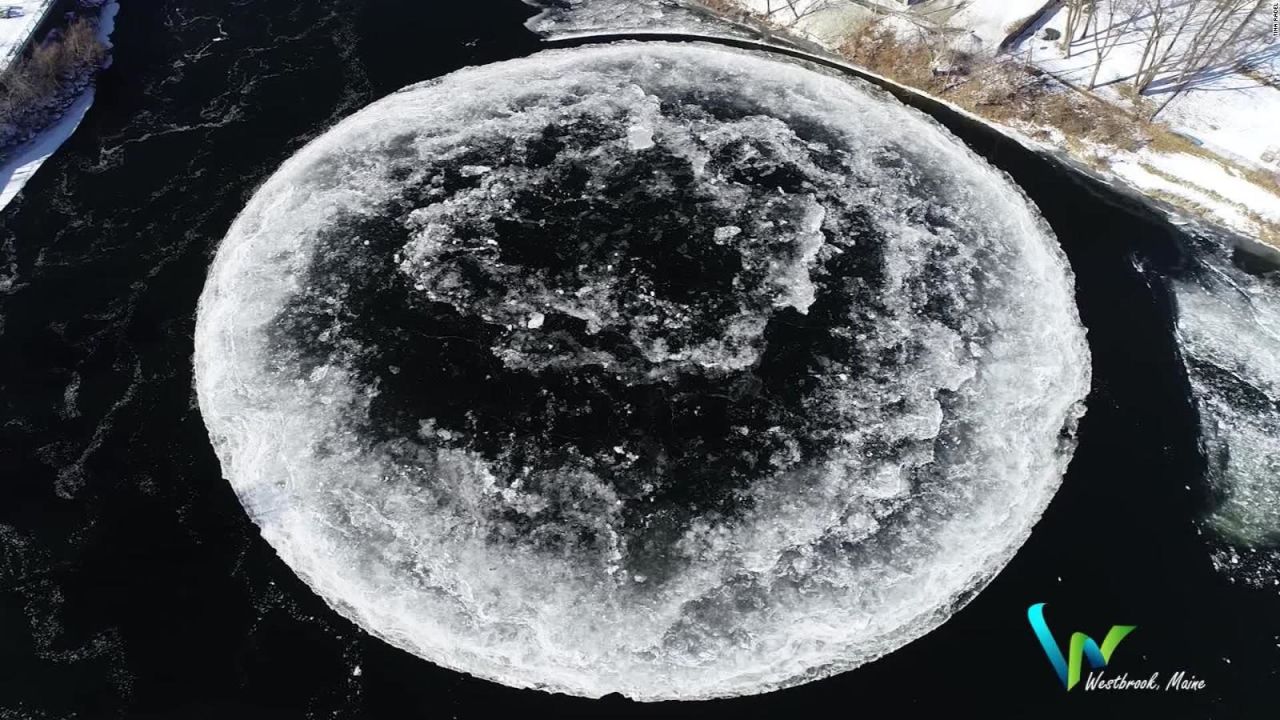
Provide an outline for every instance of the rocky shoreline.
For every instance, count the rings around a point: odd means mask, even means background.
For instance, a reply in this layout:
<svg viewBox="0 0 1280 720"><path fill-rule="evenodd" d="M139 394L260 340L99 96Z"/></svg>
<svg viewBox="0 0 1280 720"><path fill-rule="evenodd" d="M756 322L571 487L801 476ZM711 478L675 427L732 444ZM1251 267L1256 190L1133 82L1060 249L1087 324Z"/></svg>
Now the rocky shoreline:
<svg viewBox="0 0 1280 720"><path fill-rule="evenodd" d="M92 87L101 62L79 67L64 77L55 94L49 97L44 104L28 108L15 118L0 125L0 163L7 162L16 151L46 130L67 112L81 95Z"/></svg>

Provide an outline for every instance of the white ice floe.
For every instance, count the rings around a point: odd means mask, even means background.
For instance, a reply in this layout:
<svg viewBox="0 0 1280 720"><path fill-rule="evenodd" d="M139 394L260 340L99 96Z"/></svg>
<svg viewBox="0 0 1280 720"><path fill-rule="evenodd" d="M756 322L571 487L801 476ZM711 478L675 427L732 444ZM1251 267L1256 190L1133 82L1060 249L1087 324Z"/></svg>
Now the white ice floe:
<svg viewBox="0 0 1280 720"><path fill-rule="evenodd" d="M1177 301L1178 335L1200 418L1201 444L1207 465L1208 478L1215 499L1208 519L1211 529L1228 544L1216 553L1215 562L1226 573L1269 586L1280 576L1280 554L1275 549L1280 543L1280 286L1272 279L1249 275L1225 258L1205 253L1193 274L1174 283Z"/></svg>
<svg viewBox="0 0 1280 720"><path fill-rule="evenodd" d="M538 13L525 24L529 29L545 37L563 39L592 34L630 32L639 33L712 32L722 35L738 34L734 29L708 12L696 10L687 3L675 0L523 0L526 4L539 9Z"/></svg>
<svg viewBox="0 0 1280 720"><path fill-rule="evenodd" d="M559 51L466 70L395 93L345 120L287 161L247 204L218 251L198 308L195 360L199 404L228 481L277 553L332 607L378 637L436 663L506 684L590 696L615 692L646 700L744 695L802 683L864 664L932 630L983 587L1020 547L1061 481L1089 382L1089 357L1074 303L1071 272L1047 225L1016 186L935 123L870 86L797 64L703 44L627 43ZM740 394L766 393L787 412L760 403L724 440L764 458L718 508L654 502L662 491L679 495L684 477L661 471L663 451L626 435L597 449L566 445L552 466L522 464L513 454L551 453L558 436L505 437L497 449L480 447L473 425L421 414L410 432L378 425L383 383L420 371L382 348L411 329L375 333L390 316L348 317L352 285L373 273L410 313L432 312L483 330L460 341L521 381L595 382L667 393L739 379ZM825 344L778 390L749 382L783 350L773 337L802 328ZM677 266L694 255L707 264L733 281L712 292L689 286ZM418 386L422 408L459 388ZM317 358L292 350L299 341L326 348ZM708 449L705 466L731 462ZM552 401L556 413L587 412ZM485 395L511 391L496 380Z"/></svg>

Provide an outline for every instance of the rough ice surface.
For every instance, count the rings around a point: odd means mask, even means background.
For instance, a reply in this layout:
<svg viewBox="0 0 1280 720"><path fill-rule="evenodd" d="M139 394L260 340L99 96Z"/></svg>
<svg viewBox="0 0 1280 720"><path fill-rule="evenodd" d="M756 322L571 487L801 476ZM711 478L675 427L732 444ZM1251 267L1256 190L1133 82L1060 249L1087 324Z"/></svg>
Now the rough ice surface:
<svg viewBox="0 0 1280 720"><path fill-rule="evenodd" d="M1174 283L1178 309L1178 336L1200 418L1201 443L1215 504L1207 523L1222 542L1214 554L1214 563L1229 575L1257 585L1273 587L1280 581L1280 344L1280 272L1274 269L1254 275L1244 271L1221 254L1203 253L1194 273Z"/></svg>
<svg viewBox="0 0 1280 720"><path fill-rule="evenodd" d="M1061 481L1089 382L1089 360L1067 265L1048 227L1018 188L933 122L872 87L800 65L704 44L625 43L561 51L466 70L395 93L342 122L292 157L251 199L220 247L199 305L195 359L199 402L226 476L276 552L333 608L388 642L442 665L510 685L591 696L615 692L646 700L744 695L811 681L870 661L935 628L982 588L1018 549Z"/></svg>
<svg viewBox="0 0 1280 720"><path fill-rule="evenodd" d="M525 24L530 30L548 39L563 39L601 33L687 33L734 37L754 38L757 33L737 26L681 0L523 0L540 11Z"/></svg>

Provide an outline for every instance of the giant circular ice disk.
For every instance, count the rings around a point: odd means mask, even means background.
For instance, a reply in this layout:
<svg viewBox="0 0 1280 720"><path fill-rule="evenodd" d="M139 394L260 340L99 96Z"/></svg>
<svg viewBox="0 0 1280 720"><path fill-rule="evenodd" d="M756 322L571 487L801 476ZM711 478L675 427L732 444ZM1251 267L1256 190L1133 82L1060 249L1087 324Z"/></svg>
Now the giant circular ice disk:
<svg viewBox="0 0 1280 720"><path fill-rule="evenodd" d="M982 588L1019 548L1061 481L1089 380L1089 361L1066 263L1047 225L1019 190L935 123L868 86L791 62L706 45L642 43L556 51L464 71L399 91L340 123L292 157L255 194L220 246L199 306L195 358L199 402L226 477L278 555L335 609L378 637L439 664L507 684L591 696L615 692L645 700L743 695L813 680L870 661L930 631Z"/></svg>

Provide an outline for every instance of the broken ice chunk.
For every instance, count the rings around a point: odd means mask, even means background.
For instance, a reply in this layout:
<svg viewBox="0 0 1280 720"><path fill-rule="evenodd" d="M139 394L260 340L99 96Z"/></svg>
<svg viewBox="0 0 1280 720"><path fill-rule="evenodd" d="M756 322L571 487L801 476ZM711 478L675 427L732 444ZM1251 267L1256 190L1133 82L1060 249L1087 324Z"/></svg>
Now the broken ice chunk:
<svg viewBox="0 0 1280 720"><path fill-rule="evenodd" d="M716 228L714 232L714 240L718 243L723 243L739 235L742 231L740 227L734 226L724 226Z"/></svg>
<svg viewBox="0 0 1280 720"><path fill-rule="evenodd" d="M653 132L652 128L638 125L633 125L628 128L627 135L627 140L631 149L636 151L643 150L653 147L655 144L653 140Z"/></svg>

